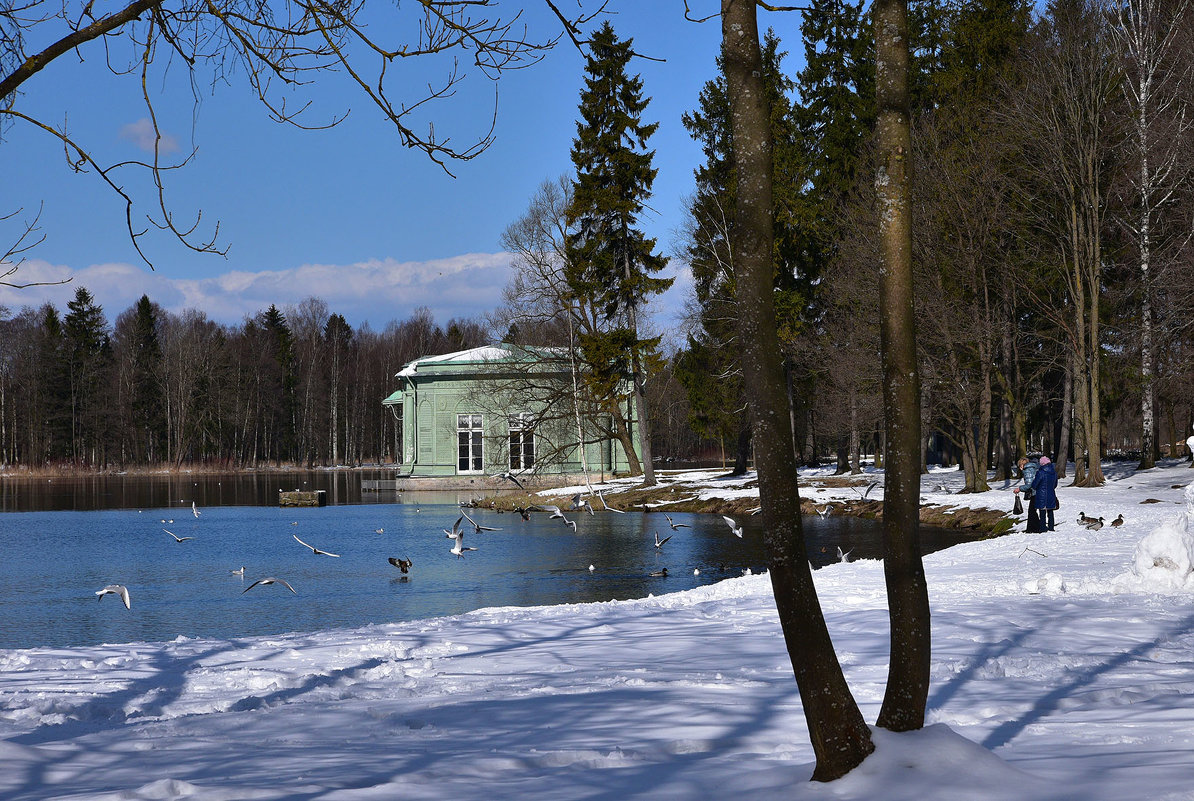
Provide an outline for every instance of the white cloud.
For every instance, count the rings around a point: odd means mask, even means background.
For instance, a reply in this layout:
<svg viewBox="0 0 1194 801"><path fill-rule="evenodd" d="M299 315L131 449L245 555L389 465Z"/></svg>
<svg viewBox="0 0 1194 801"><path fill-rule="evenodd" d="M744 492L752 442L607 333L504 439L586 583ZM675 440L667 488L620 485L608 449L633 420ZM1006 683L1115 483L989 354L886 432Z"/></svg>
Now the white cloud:
<svg viewBox="0 0 1194 801"><path fill-rule="evenodd" d="M235 269L205 278L174 278L142 266L119 263L96 264L77 270L35 259L23 263L18 274L22 283L71 279L70 283L17 290L0 286L0 305L15 313L23 306L38 306L50 301L63 313L79 286L86 287L101 305L110 323L144 295L173 313L198 309L217 322L237 324L274 304L281 309L313 296L324 300L332 312L342 314L354 328L367 321L377 331L392 321L406 320L421 305L430 308L436 321L443 326L452 318L478 318L499 306L503 289L510 279L510 253L472 253L440 259L414 262L385 258L349 264L308 264L286 269L253 271ZM684 344L676 322L685 294L690 292L691 275L683 268L673 288L651 302L646 326L678 345Z"/></svg>
<svg viewBox="0 0 1194 801"><path fill-rule="evenodd" d="M171 135L159 131L161 139L157 139L152 122L147 118L143 117L136 122L122 126L119 135L121 139L132 142L138 148L148 153L154 152L156 142L159 153L164 154L175 152L179 150L179 145L177 139Z"/></svg>
<svg viewBox="0 0 1194 801"><path fill-rule="evenodd" d="M273 304L283 308L313 295L326 301L331 311L344 315L354 326L368 320L374 328L381 328L391 321L406 319L419 306L428 306L442 325L453 317L477 317L496 308L509 277L510 254L471 254L420 262L403 262L393 259L379 259L347 265L311 264L288 269L256 271L233 270L206 278L173 278L129 264L96 264L77 270L39 260L28 260L20 269L21 282L72 280L66 285L30 287L21 291L0 286L0 304L14 312L22 306L38 306L48 301L63 310L80 285L86 287L103 307L110 322L143 294L175 314L193 308L222 323L237 323Z"/></svg>

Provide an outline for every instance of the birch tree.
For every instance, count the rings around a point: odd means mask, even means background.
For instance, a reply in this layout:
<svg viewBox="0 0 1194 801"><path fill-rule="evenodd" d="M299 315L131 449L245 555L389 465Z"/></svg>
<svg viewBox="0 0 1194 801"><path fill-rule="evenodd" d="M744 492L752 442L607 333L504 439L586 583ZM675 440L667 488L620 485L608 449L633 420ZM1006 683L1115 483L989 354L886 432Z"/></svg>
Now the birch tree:
<svg viewBox="0 0 1194 801"><path fill-rule="evenodd" d="M1125 222L1136 252L1139 282L1141 426L1141 469L1154 467L1156 451L1155 372L1155 298L1158 286L1164 287L1168 264L1189 234L1163 223L1173 212L1194 171L1187 144L1194 122L1188 100L1194 68L1182 34L1188 34L1189 0L1127 0L1117 15L1114 30L1120 41L1126 67L1123 87L1130 117L1130 141L1128 149L1132 163L1128 171L1133 213Z"/></svg>

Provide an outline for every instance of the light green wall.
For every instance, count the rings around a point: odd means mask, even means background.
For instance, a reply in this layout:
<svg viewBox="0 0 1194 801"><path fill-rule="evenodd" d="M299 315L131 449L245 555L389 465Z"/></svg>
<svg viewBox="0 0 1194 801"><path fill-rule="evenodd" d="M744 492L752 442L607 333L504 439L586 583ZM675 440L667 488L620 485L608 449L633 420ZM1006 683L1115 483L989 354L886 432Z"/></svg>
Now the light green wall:
<svg viewBox="0 0 1194 801"><path fill-rule="evenodd" d="M541 413L543 405L512 388L533 366L523 361L418 363L412 375L401 376L402 388L384 401L389 407L401 402L403 474L414 476L476 475L458 470L457 414L481 414L483 419L482 449L485 475L497 475L509 469L509 416L520 412ZM535 428L536 471L540 474L581 473L582 465L577 445L575 419L547 421ZM611 439L587 444L585 455L589 474L596 475L628 472L628 465L621 445ZM562 375L549 380L571 382L570 376Z"/></svg>

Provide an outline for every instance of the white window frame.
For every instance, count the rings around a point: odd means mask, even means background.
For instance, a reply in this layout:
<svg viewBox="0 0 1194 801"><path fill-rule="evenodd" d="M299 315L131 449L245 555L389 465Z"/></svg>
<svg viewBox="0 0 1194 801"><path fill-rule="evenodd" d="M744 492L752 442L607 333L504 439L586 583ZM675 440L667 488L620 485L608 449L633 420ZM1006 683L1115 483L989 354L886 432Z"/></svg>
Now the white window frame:
<svg viewBox="0 0 1194 801"><path fill-rule="evenodd" d="M483 414L461 413L457 415L457 474L480 474L484 472L483 433Z"/></svg>
<svg viewBox="0 0 1194 801"><path fill-rule="evenodd" d="M536 458L535 439L532 414L523 412L508 417L509 432L509 470L528 470L534 467Z"/></svg>

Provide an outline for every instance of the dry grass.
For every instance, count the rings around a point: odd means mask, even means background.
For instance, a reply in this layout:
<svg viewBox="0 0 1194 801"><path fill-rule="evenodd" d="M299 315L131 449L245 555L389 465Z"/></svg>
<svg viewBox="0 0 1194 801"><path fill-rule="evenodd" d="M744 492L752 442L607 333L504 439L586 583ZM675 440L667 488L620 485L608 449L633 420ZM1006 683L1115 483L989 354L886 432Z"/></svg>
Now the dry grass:
<svg viewBox="0 0 1194 801"><path fill-rule="evenodd" d="M664 478L656 487L603 492L604 497L613 507L624 510L643 510L648 508L664 511L734 515L746 515L759 507L758 497L725 499L719 498L699 499L698 494L707 487ZM1011 529L1015 521L1004 513L996 510L949 506L921 505L920 523L931 526L1000 535ZM510 510L518 506L554 504L566 509L569 499L558 496L512 495L504 494L500 497L486 497L480 504ZM882 518L882 501L860 499L847 501L835 500L833 514L842 514L878 520ZM810 487L821 486L839 488L861 485L857 477L820 477L806 483ZM801 512L806 515L814 515L819 502L807 497L801 497ZM601 511L601 499L594 498L590 500L595 510ZM742 486L746 488L757 488L757 482L752 481Z"/></svg>

